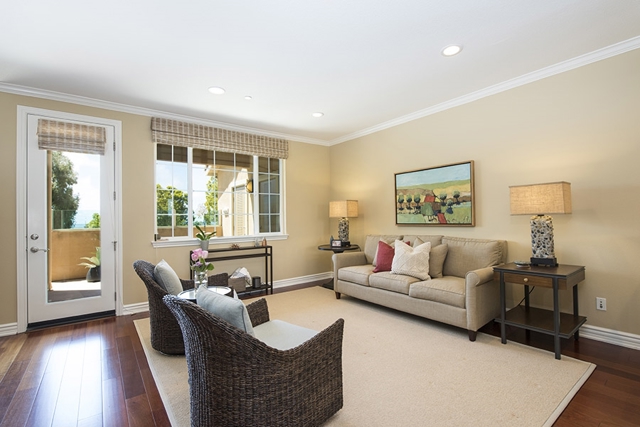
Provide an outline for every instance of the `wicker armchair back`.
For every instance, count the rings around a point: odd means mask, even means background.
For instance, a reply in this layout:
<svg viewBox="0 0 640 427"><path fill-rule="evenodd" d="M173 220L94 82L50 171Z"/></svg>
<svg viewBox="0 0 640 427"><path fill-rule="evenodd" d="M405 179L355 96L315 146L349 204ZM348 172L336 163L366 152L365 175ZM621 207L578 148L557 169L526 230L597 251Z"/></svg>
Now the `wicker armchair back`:
<svg viewBox="0 0 640 427"><path fill-rule="evenodd" d="M164 297L164 302L175 315L183 331L189 376L190 392L191 427L222 426L226 427L267 426L303 426L307 427L320 426L343 406L342 359L342 345L344 321L340 319L298 347L285 351L274 349L193 303L169 295ZM254 326L270 320L266 300L261 299L246 306Z"/></svg>
<svg viewBox="0 0 640 427"><path fill-rule="evenodd" d="M138 260L133 263L134 269L147 288L150 318L150 334L151 344L154 349L166 354L178 355L185 354L183 338L181 330L174 316L163 302L162 298L169 294L154 280L154 271L155 265L143 260ZM227 286L228 282L228 273L221 273L221 274L209 276L208 280L209 286L217 285L222 286ZM193 281L180 279L184 290L191 289L195 286Z"/></svg>

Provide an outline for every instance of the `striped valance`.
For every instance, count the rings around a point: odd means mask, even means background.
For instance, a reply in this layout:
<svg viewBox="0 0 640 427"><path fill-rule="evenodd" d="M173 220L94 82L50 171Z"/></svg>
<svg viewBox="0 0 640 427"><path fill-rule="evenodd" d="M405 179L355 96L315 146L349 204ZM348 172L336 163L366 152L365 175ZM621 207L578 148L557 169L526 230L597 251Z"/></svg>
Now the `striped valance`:
<svg viewBox="0 0 640 427"><path fill-rule="evenodd" d="M151 128L154 143L182 146L209 150L213 150L272 158L284 159L288 158L288 144L287 140L217 128L173 120L153 117L151 121Z"/></svg>
<svg viewBox="0 0 640 427"><path fill-rule="evenodd" d="M43 119L39 119L37 132L39 149L105 155L106 133L105 127Z"/></svg>

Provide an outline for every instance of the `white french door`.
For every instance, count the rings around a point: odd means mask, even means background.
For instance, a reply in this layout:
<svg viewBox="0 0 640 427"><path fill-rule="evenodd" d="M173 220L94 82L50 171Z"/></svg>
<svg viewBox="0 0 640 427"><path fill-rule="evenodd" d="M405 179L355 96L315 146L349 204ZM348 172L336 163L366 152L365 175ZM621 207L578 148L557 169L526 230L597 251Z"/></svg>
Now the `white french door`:
<svg viewBox="0 0 640 427"><path fill-rule="evenodd" d="M93 121L86 117L60 113L60 115L26 114L26 213L25 236L27 320L28 325L102 313L116 312L116 269L117 237L115 183L114 126ZM94 126L104 126L107 138L107 148L104 155L66 152L39 148L37 133L38 119L49 119L87 124ZM62 199L72 208L65 206Z"/></svg>

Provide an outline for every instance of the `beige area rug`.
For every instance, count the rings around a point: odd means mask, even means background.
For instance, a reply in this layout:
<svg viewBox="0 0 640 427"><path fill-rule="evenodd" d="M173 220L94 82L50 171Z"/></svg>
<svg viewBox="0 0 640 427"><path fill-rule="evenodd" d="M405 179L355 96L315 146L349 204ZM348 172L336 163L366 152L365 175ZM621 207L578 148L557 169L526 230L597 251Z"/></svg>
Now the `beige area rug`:
<svg viewBox="0 0 640 427"><path fill-rule="evenodd" d="M552 353L511 342L503 346L499 338L479 333L476 342L469 342L466 331L343 296L342 300L336 300L333 291L320 287L314 287L267 296L271 319L279 319L320 331L341 316L345 321L343 357L344 407L324 425L333 427L356 426L551 426L594 369L595 365L564 356L557 361ZM188 376L184 357L162 355L150 348L148 318L134 321L173 427L189 426L189 407Z"/></svg>

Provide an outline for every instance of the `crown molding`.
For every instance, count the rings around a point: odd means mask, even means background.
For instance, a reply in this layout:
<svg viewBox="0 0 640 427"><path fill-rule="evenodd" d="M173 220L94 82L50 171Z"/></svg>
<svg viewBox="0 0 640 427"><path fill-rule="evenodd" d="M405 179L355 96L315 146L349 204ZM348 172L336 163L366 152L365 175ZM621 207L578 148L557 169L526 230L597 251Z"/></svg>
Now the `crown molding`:
<svg viewBox="0 0 640 427"><path fill-rule="evenodd" d="M412 113L329 141L329 146L334 145L374 133L462 105L527 84L615 56L640 48L640 36L639 36L574 58L521 76L471 93Z"/></svg>
<svg viewBox="0 0 640 427"><path fill-rule="evenodd" d="M332 146L393 127L462 105L521 86L596 62L640 48L640 36L639 36L574 58L488 87L454 99L429 107L401 117L330 140L324 140L297 135L274 132L256 128L236 125L157 110L52 91L0 82L0 91L20 95L34 97L104 109L133 114L152 117L158 117L195 123L234 131L245 132L317 145Z"/></svg>
<svg viewBox="0 0 640 427"><path fill-rule="evenodd" d="M0 92L4 92L19 95L46 99L97 108L151 117L158 117L181 121L183 121L235 131L255 134L318 145L328 145L328 141L311 138L298 135L279 133L251 127L237 125L172 113L164 111L135 106L53 91L1 82L0 83Z"/></svg>

